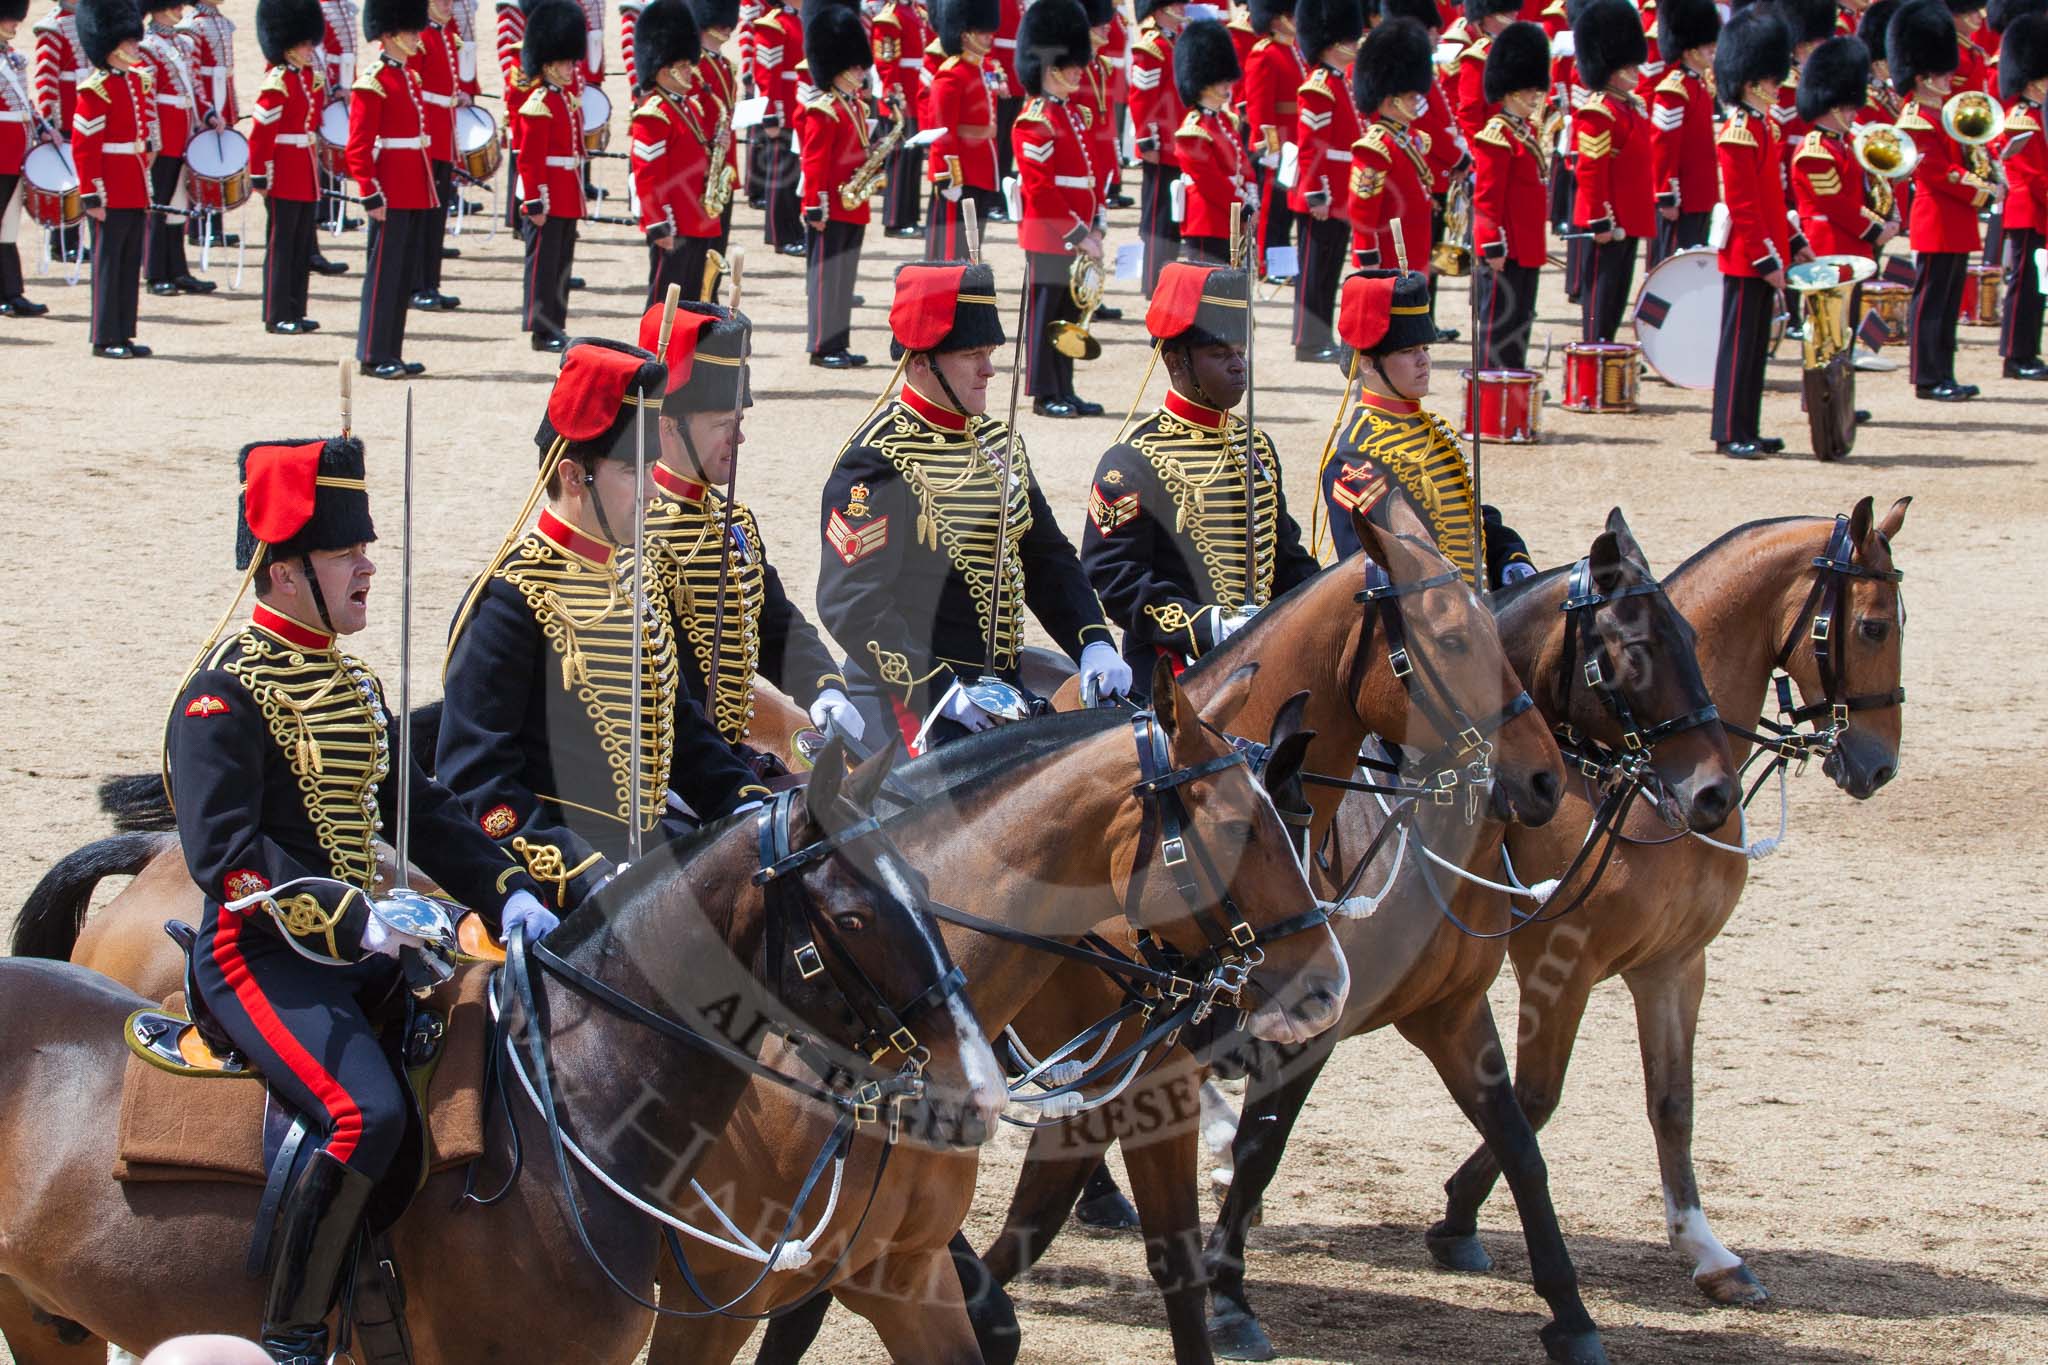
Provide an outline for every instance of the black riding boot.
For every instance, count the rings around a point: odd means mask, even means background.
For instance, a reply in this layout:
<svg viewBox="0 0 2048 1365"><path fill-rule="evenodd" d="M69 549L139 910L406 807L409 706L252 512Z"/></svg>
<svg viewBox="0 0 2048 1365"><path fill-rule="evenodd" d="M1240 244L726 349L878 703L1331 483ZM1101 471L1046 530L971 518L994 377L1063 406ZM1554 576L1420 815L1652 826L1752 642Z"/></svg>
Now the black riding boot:
<svg viewBox="0 0 2048 1365"><path fill-rule="evenodd" d="M265 1308L261 1345L279 1365L324 1365L328 1355L327 1317L338 1299L343 1275L349 1269L362 1215L374 1185L372 1179L321 1151L315 1153L292 1191L276 1236L275 1262Z"/></svg>

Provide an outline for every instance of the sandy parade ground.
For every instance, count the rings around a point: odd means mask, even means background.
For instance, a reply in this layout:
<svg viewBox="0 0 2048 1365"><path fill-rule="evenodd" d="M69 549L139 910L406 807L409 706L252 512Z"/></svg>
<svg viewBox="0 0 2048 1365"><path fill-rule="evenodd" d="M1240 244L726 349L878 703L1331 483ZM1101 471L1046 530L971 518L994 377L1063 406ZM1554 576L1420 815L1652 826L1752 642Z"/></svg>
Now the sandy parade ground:
<svg viewBox="0 0 2048 1365"><path fill-rule="evenodd" d="M1814 462L1798 407L1796 342L1772 363L1764 431L1788 438L1787 455L1747 465L1714 455L1705 395L1647 382L1635 416L1565 413L1556 357L1541 445L1488 448L1484 489L1547 565L1576 557L1618 503L1660 570L1744 520L1916 498L1896 555L1907 575L1906 732L1899 778L1861 806L1812 771L1794 785L1790 845L1754 869L1746 898L1715 949L1699 1045L1697 1159L1708 1215L1774 1296L1761 1312L1710 1308L1666 1247L1628 995L1612 982L1593 999L1561 1111L1542 1136L1553 1189L1590 1306L1616 1361L2037 1361L2048 1358L2047 935L2031 913L2043 874L2040 649L2048 618L2036 562L2048 515L2041 470L2048 390L1999 379L1994 330L1965 327L1958 372L1986 396L1954 408L1915 401L1904 373L1863 376L1860 400L1876 417L1843 464ZM331 434L337 426L335 367L354 341L363 236L322 240L350 275L313 281L314 337L267 336L260 325L261 209L229 222L253 244L237 291L231 252L212 261L213 297L142 300L139 336L157 355L125 364L88 358L86 289L31 275L30 295L53 308L41 321L0 320L5 432L24 537L0 566L0 807L12 855L0 869L0 904L17 905L50 861L108 830L92 796L101 775L155 767L168 694L233 590L234 451L247 440ZM1420 1239L1473 1136L1418 1053L1390 1034L1344 1045L1304 1115L1252 1242L1253 1295L1286 1359L1533 1361L1543 1313L1504 1191L1481 1217L1495 1272L1459 1278L1433 1269ZM405 354L429 368L411 387L417 453L419 652L432 661L460 590L505 533L534 469L533 433L556 363L517 331L519 243L472 218L443 282L462 309L412 317ZM739 480L793 596L808 607L818 559L818 490L840 444L887 378L888 273L919 246L869 230L853 344L873 365L835 374L805 365L802 263L761 247L758 214L741 206L746 308L756 322L755 393ZM1069 1232L1017 1292L1031 1361L1158 1361L1170 1352L1137 1239ZM1068 423L1023 417L1032 460L1066 532L1079 540L1090 472L1144 372L1142 297L1119 281L1109 298L1127 311L1076 385L1112 416ZM1278 443L1294 508L1305 523L1342 375L1291 359L1285 296L1260 302L1257 413ZM357 380L355 406L385 540L371 629L352 643L389 679L397 668L398 475L406 385ZM645 251L631 228L591 227L579 246L571 332L630 339L642 308ZM998 1227L1024 1141L1008 1132L988 1150L971 1235L984 1240ZM884 1358L866 1325L838 1313L817 1356L852 1363ZM1549 271L1536 336L1564 345L1578 321ZM993 228L990 253L1005 292L1020 282L1014 228ZM1436 406L1445 411L1462 345L1441 348ZM1466 328L1463 284L1449 284L1439 320ZM240 53L245 104L257 80L253 36ZM1494 1005L1511 1033L1515 992L1503 982ZM1135 239L1135 215L1114 217L1112 243ZM605 161L598 179L621 190L623 162Z"/></svg>

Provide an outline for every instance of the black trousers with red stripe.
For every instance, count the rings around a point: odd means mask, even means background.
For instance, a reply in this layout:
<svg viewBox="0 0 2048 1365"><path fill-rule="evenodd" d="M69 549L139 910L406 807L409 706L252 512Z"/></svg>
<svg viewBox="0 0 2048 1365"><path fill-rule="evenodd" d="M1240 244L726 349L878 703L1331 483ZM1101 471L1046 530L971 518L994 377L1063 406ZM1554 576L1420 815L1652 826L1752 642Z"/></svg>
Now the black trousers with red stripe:
<svg viewBox="0 0 2048 1365"><path fill-rule="evenodd" d="M2034 253L2044 245L2044 234L2038 229L2013 228L2003 232L2004 266L2004 301L1999 354L2012 363L2038 363L2041 358L2044 300L2034 262Z"/></svg>
<svg viewBox="0 0 2048 1365"><path fill-rule="evenodd" d="M145 278L151 284L174 281L191 273L187 263L184 222L171 223L167 214L150 211L147 222L145 248ZM169 206L182 183L185 167L184 158L160 154L150 166L149 175L153 203Z"/></svg>
<svg viewBox="0 0 2048 1365"><path fill-rule="evenodd" d="M1334 215L1320 222L1308 214L1299 215L1300 270L1296 277L1293 339L1297 354L1318 350L1334 344L1334 320L1337 295L1346 261L1350 231L1348 222Z"/></svg>
<svg viewBox="0 0 2048 1365"><path fill-rule="evenodd" d="M308 306L308 284L312 258L317 246L318 207L315 201L284 200L274 195L266 196L266 249L263 278L263 315L266 326L305 318Z"/></svg>
<svg viewBox="0 0 2048 1365"><path fill-rule="evenodd" d="M692 238L678 235L668 240L668 244L649 244L650 268L648 303L661 302L670 283L680 287L682 302L703 301L704 276L709 253L715 244L715 238Z"/></svg>
<svg viewBox="0 0 2048 1365"><path fill-rule="evenodd" d="M1776 289L1765 279L1724 275L1721 326L1714 387L1712 438L1716 443L1753 441L1758 438L1771 323L1777 309Z"/></svg>
<svg viewBox="0 0 2048 1365"><path fill-rule="evenodd" d="M801 167L799 155L791 149L789 137L785 135L764 140L766 176L765 186L764 239L769 246L778 247L789 244L803 244L805 229L798 194Z"/></svg>
<svg viewBox="0 0 2048 1365"><path fill-rule="evenodd" d="M1590 248L1580 299L1582 310L1582 341L1612 341L1616 338L1632 293L1636 268L1638 239L1625 236L1606 243L1587 242Z"/></svg>
<svg viewBox="0 0 2048 1365"><path fill-rule="evenodd" d="M427 218L423 237L417 257L414 279L414 293L439 293L442 280L442 249L445 243L449 217L456 195L452 161L432 161L431 166L438 204L435 208L426 210Z"/></svg>
<svg viewBox="0 0 2048 1365"><path fill-rule="evenodd" d="M1181 234L1179 225L1172 217L1171 186L1181 175L1178 167L1146 162L1142 164L1142 179L1139 204L1141 237L1144 246L1143 293L1149 297L1155 289L1160 272L1177 257Z"/></svg>
<svg viewBox="0 0 2048 1365"><path fill-rule="evenodd" d="M1973 254L1965 252L1921 252L1917 254L1918 273L1912 295L1909 315L1910 369L1912 381L1917 388L1955 382L1955 360L1960 307Z"/></svg>
<svg viewBox="0 0 2048 1365"><path fill-rule="evenodd" d="M353 967L329 967L306 960L282 941L280 931L262 913L236 914L209 903L193 955L199 995L239 1050L253 1062L276 1093L308 1119L331 1156L374 1180L383 1176L406 1136L408 1109L401 1082L378 1041L364 1005L385 998L396 985L396 964L375 956Z"/></svg>
<svg viewBox="0 0 2048 1365"><path fill-rule="evenodd" d="M1030 397L1049 400L1067 397L1073 393L1074 359L1060 353L1051 343L1050 330L1055 321L1079 321L1079 309L1074 306L1071 287L1072 256L1065 253L1026 252L1026 275L1029 292L1025 326L1027 353L1025 391Z"/></svg>
<svg viewBox="0 0 2048 1365"><path fill-rule="evenodd" d="M929 260L966 262L968 255L964 233L964 215L961 205L970 201L975 204L977 221L985 237L990 212L1001 200L996 189L971 186L964 187L958 201L947 198L943 187L934 183L931 190L930 209L926 227L926 255Z"/></svg>
<svg viewBox="0 0 2048 1365"><path fill-rule="evenodd" d="M526 246L522 317L523 329L543 338L567 335L568 280L571 273L579 220L551 215L537 228L530 220L521 224Z"/></svg>
<svg viewBox="0 0 2048 1365"><path fill-rule="evenodd" d="M1480 348L1484 366L1489 369L1525 369L1531 329L1535 315L1539 268L1503 262L1498 267L1483 259L1477 263L1476 280Z"/></svg>
<svg viewBox="0 0 2048 1365"><path fill-rule="evenodd" d="M903 141L887 160L883 212L883 228L889 232L918 227L920 218L922 178L926 162L926 148L906 145L919 128L914 114L907 114Z"/></svg>
<svg viewBox="0 0 2048 1365"><path fill-rule="evenodd" d="M356 352L359 363L374 365L402 360L408 306L414 286L416 256L425 241L430 210L387 208L384 220L369 220Z"/></svg>
<svg viewBox="0 0 2048 1365"><path fill-rule="evenodd" d="M852 303L865 225L829 220L821 227L807 225L807 351L814 356L847 350L850 338Z"/></svg>
<svg viewBox="0 0 2048 1365"><path fill-rule="evenodd" d="M136 329L146 217L145 209L106 209L104 221L92 223L91 302L91 344L99 347L132 342Z"/></svg>

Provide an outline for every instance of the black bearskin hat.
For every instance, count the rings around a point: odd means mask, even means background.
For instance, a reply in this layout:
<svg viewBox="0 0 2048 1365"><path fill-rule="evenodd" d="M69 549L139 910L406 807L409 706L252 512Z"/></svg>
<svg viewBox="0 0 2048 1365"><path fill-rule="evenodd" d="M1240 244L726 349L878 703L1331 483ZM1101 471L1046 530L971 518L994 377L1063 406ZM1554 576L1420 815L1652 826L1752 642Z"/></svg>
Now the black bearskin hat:
<svg viewBox="0 0 2048 1365"><path fill-rule="evenodd" d="M1364 20L1361 0L1297 0L1295 19L1298 45L1312 66L1319 60L1322 53L1335 46L1357 42L1364 30Z"/></svg>
<svg viewBox="0 0 2048 1365"><path fill-rule="evenodd" d="M1909 96L1918 77L1953 73L1960 63L1959 45L1950 10L1941 0L1907 0L1890 19L1886 42L1890 74L1896 93Z"/></svg>
<svg viewBox="0 0 2048 1365"><path fill-rule="evenodd" d="M1801 46L1819 43L1836 33L1839 11L1834 0L1774 0L1779 8L1795 49Z"/></svg>
<svg viewBox="0 0 2048 1365"><path fill-rule="evenodd" d="M238 502L236 569L247 569L267 544L270 562L376 540L366 488L364 447L359 439L338 437L259 441L242 448L236 460L241 489Z"/></svg>
<svg viewBox="0 0 2048 1365"><path fill-rule="evenodd" d="M1392 19L1382 23L1367 34L1352 72L1355 107L1370 118L1386 99L1403 94L1428 94L1433 88L1433 45L1421 24L1409 19Z"/></svg>
<svg viewBox="0 0 2048 1365"><path fill-rule="evenodd" d="M145 32L141 13L134 0L79 0L75 13L76 32L87 65L97 69L107 67L109 55L126 40L140 41Z"/></svg>
<svg viewBox="0 0 2048 1365"><path fill-rule="evenodd" d="M1995 32L2001 34L2019 19L2031 14L2048 12L2048 0L1992 0L1987 9L1987 25Z"/></svg>
<svg viewBox="0 0 2048 1365"><path fill-rule="evenodd" d="M2029 84L2048 76L2048 15L2031 14L2013 20L2005 32L2000 48L1999 65L2000 96L2008 103L2018 100Z"/></svg>
<svg viewBox="0 0 2048 1365"><path fill-rule="evenodd" d="M1713 68L1718 99L1731 107L1739 103L1747 86L1757 81L1786 79L1792 67L1792 40L1781 16L1768 6L1753 5L1735 13L1721 31Z"/></svg>
<svg viewBox="0 0 2048 1365"><path fill-rule="evenodd" d="M1573 24L1574 52L1581 85L1590 90L1603 90L1615 73L1629 66L1640 66L1647 60L1648 46L1640 15L1627 0L1594 0Z"/></svg>
<svg viewBox="0 0 2048 1365"><path fill-rule="evenodd" d="M1952 15L1958 15L1986 8L1986 0L1946 0L1947 7Z"/></svg>
<svg viewBox="0 0 2048 1365"><path fill-rule="evenodd" d="M1869 99L1870 63L1868 49L1856 37L1838 36L1823 41L1808 57L1802 69L1796 95L1797 116L1809 123L1815 123L1833 109L1845 107L1860 108Z"/></svg>
<svg viewBox="0 0 2048 1365"><path fill-rule="evenodd" d="M1518 15L1522 7L1518 0L1463 0L1463 14L1475 37L1482 22L1489 17Z"/></svg>
<svg viewBox="0 0 2048 1365"><path fill-rule="evenodd" d="M553 62L582 59L587 51L587 23L581 7L567 0L543 0L529 16L521 47L521 68L528 77L538 77L545 67Z"/></svg>
<svg viewBox="0 0 2048 1365"><path fill-rule="evenodd" d="M1720 34L1722 23L1718 9L1712 0L1662 0L1659 6L1657 31L1660 55L1667 63L1676 63L1683 53L1694 48L1714 43Z"/></svg>
<svg viewBox="0 0 2048 1365"><path fill-rule="evenodd" d="M690 10L698 28L700 35L718 29L735 30L739 23L739 0L688 0Z"/></svg>
<svg viewBox="0 0 2048 1365"><path fill-rule="evenodd" d="M361 13L363 36L366 41L375 41L394 33L423 31L429 24L428 0L364 0Z"/></svg>
<svg viewBox="0 0 2048 1365"><path fill-rule="evenodd" d="M684 0L651 0L641 11L634 34L634 77L639 88L646 90L654 87L656 75L662 70L680 63L695 61L701 54L702 48L697 20Z"/></svg>
<svg viewBox="0 0 2048 1365"><path fill-rule="evenodd" d="M1873 63L1886 61L1889 24L1901 0L1877 0L1864 12L1857 29L1857 35L1866 45Z"/></svg>
<svg viewBox="0 0 2048 1365"><path fill-rule="evenodd" d="M1236 81L1243 74L1228 29L1219 20L1198 20L1185 26L1174 46L1172 58L1175 87L1183 105L1191 109L1195 107L1202 91L1215 84Z"/></svg>
<svg viewBox="0 0 2048 1365"><path fill-rule="evenodd" d="M804 50L812 84L821 91L827 89L838 76L846 71L871 67L874 61L871 45L857 9L826 5L820 7L805 26Z"/></svg>
<svg viewBox="0 0 2048 1365"><path fill-rule="evenodd" d="M1115 0L1085 0L1084 9L1091 29L1108 26L1114 22L1116 15L1116 7Z"/></svg>
<svg viewBox="0 0 2048 1365"><path fill-rule="evenodd" d="M1494 37L1485 60L1483 79L1484 98L1490 104L1499 104L1507 94L1528 89L1547 89L1549 81L1550 53L1548 37L1537 24L1518 20Z"/></svg>
<svg viewBox="0 0 2048 1365"><path fill-rule="evenodd" d="M949 55L959 55L963 52L964 36L967 32L995 33L1000 26L1001 18L998 0L935 0L931 12L931 19L943 51Z"/></svg>
<svg viewBox="0 0 2048 1365"><path fill-rule="evenodd" d="M0 22L13 21L18 23L26 19L28 8L28 0L0 0Z"/></svg>
<svg viewBox="0 0 2048 1365"><path fill-rule="evenodd" d="M318 0L258 0L255 15L255 27L258 46L266 62L272 65L283 64L290 49L309 42L318 44L325 32L324 17Z"/></svg>
<svg viewBox="0 0 2048 1365"><path fill-rule="evenodd" d="M1088 66L1093 56L1089 17L1078 0L1036 0L1023 14L1017 37L1016 67L1026 95L1043 95L1045 71L1059 66Z"/></svg>
<svg viewBox="0 0 2048 1365"><path fill-rule="evenodd" d="M1248 0L1248 24L1254 32L1263 35L1269 35L1274 20L1281 16L1292 16L1296 7L1295 0Z"/></svg>
<svg viewBox="0 0 2048 1365"><path fill-rule="evenodd" d="M1442 12L1432 0L1377 0L1377 11L1382 21L1404 18L1418 22L1426 31L1437 32L1443 28Z"/></svg>
<svg viewBox="0 0 2048 1365"><path fill-rule="evenodd" d="M1135 0L1135 16L1140 23L1158 10L1173 2L1173 0Z"/></svg>

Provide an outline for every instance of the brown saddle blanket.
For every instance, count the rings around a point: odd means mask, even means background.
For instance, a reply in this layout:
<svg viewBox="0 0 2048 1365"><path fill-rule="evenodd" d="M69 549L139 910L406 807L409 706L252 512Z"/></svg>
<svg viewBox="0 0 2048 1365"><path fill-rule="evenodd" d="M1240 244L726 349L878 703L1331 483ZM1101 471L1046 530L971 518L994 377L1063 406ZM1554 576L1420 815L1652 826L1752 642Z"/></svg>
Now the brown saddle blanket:
<svg viewBox="0 0 2048 1365"><path fill-rule="evenodd" d="M172 1071L131 1051L126 1071L118 1124L119 1145L113 1175L121 1181L221 1181L261 1186L265 1183L264 1122L268 1090L255 1071L221 1072L189 1029L176 1044L190 1072ZM430 1140L429 1170L437 1171L465 1165L484 1154L484 1052L489 1032L488 967L466 965L421 1006L446 1020L440 1053L429 1069L411 1073ZM159 1013L184 1017L183 992L168 997Z"/></svg>

